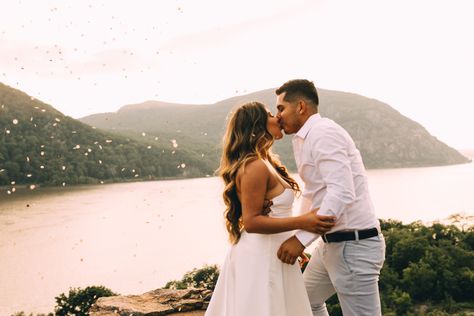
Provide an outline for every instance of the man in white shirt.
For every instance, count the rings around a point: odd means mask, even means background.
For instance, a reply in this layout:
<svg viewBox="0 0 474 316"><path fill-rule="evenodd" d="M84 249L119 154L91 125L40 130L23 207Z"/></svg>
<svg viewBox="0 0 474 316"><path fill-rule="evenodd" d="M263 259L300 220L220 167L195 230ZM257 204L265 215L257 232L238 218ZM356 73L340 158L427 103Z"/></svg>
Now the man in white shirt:
<svg viewBox="0 0 474 316"><path fill-rule="evenodd" d="M278 117L280 125L286 134L294 134L293 147L298 172L305 184L302 196L301 211L319 208L318 215L336 216L335 226L327 233L320 235L299 231L281 245L277 255L284 263L293 264L307 246L317 239L317 245L304 273L304 280L314 315L329 315L324 302L336 292L344 315L365 315L372 316L381 315L380 301L378 287L378 278L385 258L385 244L369 193L366 172L359 152L349 134L340 126L330 119L321 117L318 112L319 98L314 84L307 80L290 80L276 90Z"/></svg>

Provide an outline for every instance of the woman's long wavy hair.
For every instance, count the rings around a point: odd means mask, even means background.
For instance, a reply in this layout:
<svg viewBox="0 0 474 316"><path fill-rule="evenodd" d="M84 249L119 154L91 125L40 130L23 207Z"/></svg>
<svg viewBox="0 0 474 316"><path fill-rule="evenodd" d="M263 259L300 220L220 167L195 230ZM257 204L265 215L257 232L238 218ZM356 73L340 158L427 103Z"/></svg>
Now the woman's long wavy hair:
<svg viewBox="0 0 474 316"><path fill-rule="evenodd" d="M223 196L226 207L224 214L226 219L226 226L231 243L236 244L240 238L243 226L242 217L242 206L237 194L236 180L237 174L240 167L245 167L246 163L256 159L266 159L289 185L296 191L300 191L299 187L296 181L290 177L286 169L271 151L271 147L274 141L273 137L267 129L268 113L265 106L258 102L251 102L240 106L231 116L223 140L223 151L218 172L224 181L225 185Z"/></svg>

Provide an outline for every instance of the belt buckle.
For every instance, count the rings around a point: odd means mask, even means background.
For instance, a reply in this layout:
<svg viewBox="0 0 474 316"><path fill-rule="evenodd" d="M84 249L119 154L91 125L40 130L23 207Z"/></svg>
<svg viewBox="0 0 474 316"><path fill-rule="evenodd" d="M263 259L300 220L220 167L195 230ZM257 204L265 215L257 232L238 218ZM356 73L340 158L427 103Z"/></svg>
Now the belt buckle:
<svg viewBox="0 0 474 316"><path fill-rule="evenodd" d="M329 243L328 242L327 238L325 234L321 235L322 238L325 243Z"/></svg>

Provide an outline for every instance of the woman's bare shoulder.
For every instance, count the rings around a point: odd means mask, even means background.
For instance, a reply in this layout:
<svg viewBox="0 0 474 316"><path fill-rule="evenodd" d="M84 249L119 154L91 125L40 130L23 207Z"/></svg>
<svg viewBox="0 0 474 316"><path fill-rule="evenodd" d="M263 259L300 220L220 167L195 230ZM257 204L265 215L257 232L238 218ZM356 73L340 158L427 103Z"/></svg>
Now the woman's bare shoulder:
<svg viewBox="0 0 474 316"><path fill-rule="evenodd" d="M251 160L250 160L240 167L238 172L242 174L242 175L253 174L260 174L268 172L268 168L264 161L261 159L256 158Z"/></svg>
<svg viewBox="0 0 474 316"><path fill-rule="evenodd" d="M268 168L263 160L258 158L256 158L246 162L246 163L241 166L237 172L237 181L239 185L243 176L248 180L255 181L251 179L256 178L262 180L262 178L267 179L270 174Z"/></svg>

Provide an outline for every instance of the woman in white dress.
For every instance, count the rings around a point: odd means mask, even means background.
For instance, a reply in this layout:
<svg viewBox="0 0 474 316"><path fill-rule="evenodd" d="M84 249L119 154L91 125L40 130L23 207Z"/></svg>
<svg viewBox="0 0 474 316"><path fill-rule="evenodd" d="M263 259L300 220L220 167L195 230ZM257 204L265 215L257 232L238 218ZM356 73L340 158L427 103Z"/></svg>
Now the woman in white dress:
<svg viewBox="0 0 474 316"><path fill-rule="evenodd" d="M225 212L227 230L232 244L223 265L212 297L205 316L311 316L312 314L299 265L287 265L278 259L277 252L280 244L292 235L291 230L300 229L316 232L315 226L322 225L313 211L299 216L292 217L292 205L295 193L299 191L299 186L271 152L272 141L283 137L277 118L270 113L262 103L252 102L239 107L233 114L228 123L219 172L225 183L223 196L227 208ZM263 212L265 200L271 200L273 204L269 213Z"/></svg>

